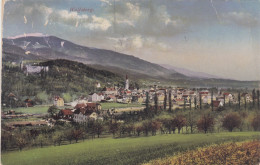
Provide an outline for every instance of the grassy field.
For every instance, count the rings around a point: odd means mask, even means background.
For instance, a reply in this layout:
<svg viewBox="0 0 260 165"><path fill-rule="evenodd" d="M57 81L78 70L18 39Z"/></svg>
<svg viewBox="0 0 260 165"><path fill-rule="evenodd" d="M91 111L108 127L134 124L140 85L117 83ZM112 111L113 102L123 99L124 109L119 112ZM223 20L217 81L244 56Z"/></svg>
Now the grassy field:
<svg viewBox="0 0 260 165"><path fill-rule="evenodd" d="M104 110L114 108L120 108L135 107L141 107L145 105L137 104L130 103L130 104L115 103L101 103L102 109Z"/></svg>
<svg viewBox="0 0 260 165"><path fill-rule="evenodd" d="M27 107L29 108L24 107L16 108L12 108L13 111L14 109L16 113L20 113L31 114L45 114L49 113L47 111L49 107L49 105L40 105L42 106ZM9 108L8 109L4 109L2 110L7 111L11 109Z"/></svg>
<svg viewBox="0 0 260 165"><path fill-rule="evenodd" d="M21 151L13 151L6 153L2 153L2 164L7 165L31 165L38 164L36 165L44 164L42 165L51 164L55 165L64 164L72 165L94 164L96 165L125 164L129 165L134 164L139 164L147 162L151 160L165 157L173 155L175 153L181 152L198 147L202 147L207 145L216 144L233 141L241 141L251 139L260 139L260 132L234 132L232 133L200 134L176 134L160 135L147 137L131 138L132 137L118 139L108 138L89 140L75 144L52 147L39 148Z"/></svg>

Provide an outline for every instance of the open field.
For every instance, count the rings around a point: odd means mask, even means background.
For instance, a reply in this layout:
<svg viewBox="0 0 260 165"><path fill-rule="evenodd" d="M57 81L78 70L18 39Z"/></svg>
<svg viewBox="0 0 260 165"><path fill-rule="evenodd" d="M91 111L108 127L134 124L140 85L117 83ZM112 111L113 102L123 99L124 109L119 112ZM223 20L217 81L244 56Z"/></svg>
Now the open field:
<svg viewBox="0 0 260 165"><path fill-rule="evenodd" d="M40 105L42 106L27 107L29 108L24 107L16 108L12 108L13 111L14 109L16 113L20 113L31 114L45 114L49 113L47 111L49 107L49 105ZM7 109L3 109L3 111L7 111L11 109L9 108L5 108Z"/></svg>
<svg viewBox="0 0 260 165"><path fill-rule="evenodd" d="M106 165L109 164L138 164L145 163L151 160L170 156L176 153L212 144L219 144L225 142L240 141L252 139L260 139L260 132L237 132L229 133L225 133L203 134L174 134L160 135L147 137L112 139L114 138L108 138L89 140L75 144L58 146L52 146L43 148L39 148L21 151L13 151L5 153L2 153L2 163L5 165L13 165L20 164L18 165L51 164L55 165L60 164L93 164L97 165L102 164Z"/></svg>
<svg viewBox="0 0 260 165"><path fill-rule="evenodd" d="M136 107L141 107L145 105L138 104L128 103L130 104L116 103L101 103L102 109L105 110L113 108L121 108Z"/></svg>

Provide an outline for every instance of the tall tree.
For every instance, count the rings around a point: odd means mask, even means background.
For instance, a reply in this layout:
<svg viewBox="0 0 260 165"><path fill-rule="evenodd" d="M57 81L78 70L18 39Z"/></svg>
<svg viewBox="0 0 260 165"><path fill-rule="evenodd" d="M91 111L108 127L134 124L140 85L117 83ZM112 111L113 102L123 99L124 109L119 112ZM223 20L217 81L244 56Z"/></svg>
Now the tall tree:
<svg viewBox="0 0 260 165"><path fill-rule="evenodd" d="M225 108L226 97L225 93L224 95L224 105L223 105Z"/></svg>
<svg viewBox="0 0 260 165"><path fill-rule="evenodd" d="M197 97L195 95L194 100L195 109L197 109Z"/></svg>
<svg viewBox="0 0 260 165"><path fill-rule="evenodd" d="M146 100L145 104L146 106L145 110L146 116L148 114L149 104L149 94L150 93L146 92Z"/></svg>
<svg viewBox="0 0 260 165"><path fill-rule="evenodd" d="M165 89L164 96L164 110L166 110L167 102L167 94Z"/></svg>
<svg viewBox="0 0 260 165"><path fill-rule="evenodd" d="M199 99L200 109L202 109L202 98L200 93L199 95Z"/></svg>
<svg viewBox="0 0 260 165"><path fill-rule="evenodd" d="M238 94L238 104L240 110L240 102L241 100L240 95L240 91Z"/></svg>
<svg viewBox="0 0 260 165"><path fill-rule="evenodd" d="M171 90L169 90L169 112L173 111L172 110L172 105L171 94Z"/></svg>
<svg viewBox="0 0 260 165"><path fill-rule="evenodd" d="M257 91L257 106L259 111L260 109L260 98L259 93L260 93L258 89Z"/></svg>
<svg viewBox="0 0 260 165"><path fill-rule="evenodd" d="M155 93L154 98L154 102L155 114L157 114L158 110L158 98L157 93Z"/></svg>
<svg viewBox="0 0 260 165"><path fill-rule="evenodd" d="M252 105L254 109L255 105L255 98L256 96L255 89L253 89L252 94L252 98L253 102L251 103L254 105Z"/></svg>
<svg viewBox="0 0 260 165"><path fill-rule="evenodd" d="M189 99L190 111L191 109L191 96Z"/></svg>
<svg viewBox="0 0 260 165"><path fill-rule="evenodd" d="M213 112L213 89L211 92L211 106Z"/></svg>
<svg viewBox="0 0 260 165"><path fill-rule="evenodd" d="M186 98L184 98L184 110L186 110Z"/></svg>
<svg viewBox="0 0 260 165"><path fill-rule="evenodd" d="M245 105L245 111L247 108L247 103L246 94L244 97L244 103L245 101L244 107Z"/></svg>

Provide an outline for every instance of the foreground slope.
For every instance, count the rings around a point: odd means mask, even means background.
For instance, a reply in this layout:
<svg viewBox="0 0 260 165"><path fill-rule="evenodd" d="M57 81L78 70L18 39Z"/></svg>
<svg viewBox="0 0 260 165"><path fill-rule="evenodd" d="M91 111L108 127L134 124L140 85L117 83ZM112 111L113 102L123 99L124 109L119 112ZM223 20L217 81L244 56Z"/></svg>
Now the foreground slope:
<svg viewBox="0 0 260 165"><path fill-rule="evenodd" d="M97 165L118 164L127 164L127 165L144 163L157 158L161 158L172 155L175 153L202 146L230 141L240 141L248 139L254 139L259 138L259 132L235 132L231 133L205 134L172 134L148 137L114 139L110 138L88 140L75 144L33 149L21 151L22 152L17 151L5 153L2 153L2 164L15 165L17 164L24 165L44 164L42 165L51 164L55 165L62 164L93 164Z"/></svg>

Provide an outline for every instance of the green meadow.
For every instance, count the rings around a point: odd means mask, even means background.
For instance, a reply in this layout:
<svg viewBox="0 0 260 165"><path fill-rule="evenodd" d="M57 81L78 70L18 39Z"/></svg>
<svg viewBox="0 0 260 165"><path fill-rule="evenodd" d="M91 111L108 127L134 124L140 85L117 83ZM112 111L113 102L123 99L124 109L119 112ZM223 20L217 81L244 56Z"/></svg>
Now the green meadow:
<svg viewBox="0 0 260 165"><path fill-rule="evenodd" d="M40 106L28 107L28 108L26 107L12 108L13 111L14 109L16 113L32 114L45 114L49 113L47 111L50 105L44 105ZM6 111L10 110L10 108L6 108L6 109L3 110Z"/></svg>
<svg viewBox="0 0 260 165"><path fill-rule="evenodd" d="M128 103L130 104L116 103L101 103L102 109L105 110L113 108L120 108L135 107L142 107L143 106L144 108L144 105L138 104Z"/></svg>
<svg viewBox="0 0 260 165"><path fill-rule="evenodd" d="M21 151L10 151L2 154L2 164L5 165L48 165L46 164L55 165L84 165L88 164L93 165L119 165L123 164L130 165L141 164L157 158L161 158L174 155L174 154L198 147L214 144L218 144L226 142L230 142L241 141L260 138L260 132L222 132L224 133L202 134L169 134L145 137L132 137L116 139L112 138L102 138L98 139L81 141L78 143L59 146L52 146L41 148L30 149Z"/></svg>

